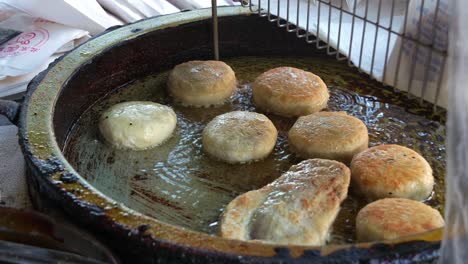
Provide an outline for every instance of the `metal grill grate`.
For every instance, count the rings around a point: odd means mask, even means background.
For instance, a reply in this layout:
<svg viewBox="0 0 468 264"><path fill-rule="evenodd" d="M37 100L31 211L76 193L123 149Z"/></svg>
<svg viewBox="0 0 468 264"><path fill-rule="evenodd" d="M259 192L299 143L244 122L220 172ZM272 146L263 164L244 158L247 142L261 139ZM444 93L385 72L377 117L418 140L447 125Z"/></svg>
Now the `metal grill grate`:
<svg viewBox="0 0 468 264"><path fill-rule="evenodd" d="M447 103L445 67L447 55L448 23L448 0L252 0L242 2L243 6L274 23L279 27L284 28L318 49L325 49L328 54L339 60L347 60L349 65L369 74L373 78L385 84L405 91L419 98L421 103L428 101L434 104L434 111L439 106L446 107Z"/></svg>

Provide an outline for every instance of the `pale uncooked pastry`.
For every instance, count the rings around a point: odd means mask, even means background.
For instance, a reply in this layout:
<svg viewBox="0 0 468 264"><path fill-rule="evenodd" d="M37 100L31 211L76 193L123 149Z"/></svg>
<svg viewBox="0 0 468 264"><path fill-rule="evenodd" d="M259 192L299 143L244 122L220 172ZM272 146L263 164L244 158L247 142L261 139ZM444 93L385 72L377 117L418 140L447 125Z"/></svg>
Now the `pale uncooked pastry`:
<svg viewBox="0 0 468 264"><path fill-rule="evenodd" d="M274 125L265 115L253 112L241 111L236 111L223 114L218 116L208 123L203 132L202 141L204 151L216 158L231 163L243 163L262 159L269 155L275 146L277 138L277 130Z"/></svg>
<svg viewBox="0 0 468 264"><path fill-rule="evenodd" d="M350 179L350 170L343 164L336 161L320 159L310 159L293 166L285 173L273 182L258 190L250 191L239 196L229 203L223 213L220 225L220 235L226 238L242 240L257 240L271 243L316 246L324 245L328 237L332 225L339 211L341 203L347 196Z"/></svg>
<svg viewBox="0 0 468 264"><path fill-rule="evenodd" d="M368 148L368 131L366 125L360 120L343 112L319 112L317 113L300 117L298 119L288 133L288 139L291 150L301 157L306 158L323 158L341 161L348 165L354 155Z"/></svg>
<svg viewBox="0 0 468 264"><path fill-rule="evenodd" d="M412 235L439 228L444 227L444 221L440 213L436 210L421 202L402 198L385 198L369 204L359 211L356 220L356 226L357 240L363 242L395 239L405 236Z"/></svg>
<svg viewBox="0 0 468 264"><path fill-rule="evenodd" d="M310 72L290 67L280 67L269 70L257 77L252 86L253 92L253 99L255 106L265 111L288 117L293 116L299 116L311 114L319 111L326 107L329 97L329 93L326 85L320 77Z"/></svg>
<svg viewBox="0 0 468 264"><path fill-rule="evenodd" d="M356 155L351 162L352 182L355 189L370 200L394 197L422 200L426 198L431 194L434 183L434 179L431 168L427 161L420 155L416 152L406 147L395 145L380 145L368 149Z"/></svg>
<svg viewBox="0 0 468 264"><path fill-rule="evenodd" d="M117 148L126 148L136 150L142 150L154 147L160 144L169 138L172 134L176 126L177 120L175 112L170 107L153 102L139 101L131 101L117 104L111 107L101 115L99 123L99 128L102 135L107 142Z"/></svg>
<svg viewBox="0 0 468 264"><path fill-rule="evenodd" d="M168 88L171 95L178 101L184 105L193 106L201 106L206 107L212 105L216 105L223 104L234 93L236 86L236 79L235 74L231 67L225 63L220 61L190 61L177 65L170 73L168 79Z"/></svg>

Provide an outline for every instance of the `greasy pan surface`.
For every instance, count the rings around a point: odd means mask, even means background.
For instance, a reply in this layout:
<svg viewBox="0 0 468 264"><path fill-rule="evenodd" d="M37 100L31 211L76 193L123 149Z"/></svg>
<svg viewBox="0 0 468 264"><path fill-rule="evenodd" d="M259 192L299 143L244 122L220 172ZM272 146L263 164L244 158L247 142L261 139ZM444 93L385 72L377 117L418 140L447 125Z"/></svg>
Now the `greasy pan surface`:
<svg viewBox="0 0 468 264"><path fill-rule="evenodd" d="M82 115L67 139L65 155L74 168L94 186L108 196L140 212L165 222L202 232L217 234L219 215L228 203L238 195L253 189L258 189L271 182L301 160L291 153L287 141L287 132L297 118L282 118L275 115L267 114L279 131L279 140L272 154L265 159L256 163L231 165L211 159L202 152L201 133L206 124L217 115L236 110L256 111L251 99L251 83L254 78L270 68L287 65L309 70L322 76L329 87L331 95L327 111L345 111L363 120L369 128L371 146L392 143L406 145L423 154L431 163L437 182L433 196L426 201L435 208L443 209L443 178L445 170L445 127L422 116L406 112L402 107L397 92L386 95L371 92L384 90L374 82L369 83L367 78L331 57L302 58L298 57L247 57L229 58L225 60L235 70L239 82L238 91L228 103L220 107L202 108L183 107L174 103L166 93L167 73L156 74L126 85L97 102ZM149 100L172 106L178 115L178 124L175 136L161 146L145 151L118 150L105 144L99 135L97 120L102 112L118 102L130 100ZM333 229L330 244L356 243L354 230L356 214L367 202L351 192L344 203ZM359 94L351 90L359 90Z"/></svg>
<svg viewBox="0 0 468 264"><path fill-rule="evenodd" d="M30 171L29 179L31 187L45 198L60 207L77 222L87 227L120 252L126 261L137 259L149 263L159 261L196 262L201 263L222 261L228 263L261 261L265 262L317 260L328 262L353 259L357 260L384 259L429 260L437 256L441 233L441 229L418 236L391 242L336 246L332 245L323 248L289 247L226 240L164 223L136 212L106 196L109 192L87 182L64 157L61 151L74 124L85 111L116 88L132 82L136 85L143 77L168 70L175 64L192 59L210 58L210 29L207 19L211 15L207 9L146 20L111 31L86 43L64 57L36 78L30 85L20 117L20 140ZM324 59L318 52L290 34L278 30L264 19L244 13L243 8L220 8L221 50L224 57L236 57L248 55L262 56L281 55L285 56L302 55ZM442 130L443 126L429 120L429 108L418 108L416 113L426 118L419 119L424 127L433 126ZM439 145L430 132L426 131L428 141ZM410 106L415 102L405 100L404 105ZM444 151L443 147L439 152L442 160ZM347 77L340 76L345 82ZM442 179L444 175L435 175ZM437 205L437 198L432 201Z"/></svg>

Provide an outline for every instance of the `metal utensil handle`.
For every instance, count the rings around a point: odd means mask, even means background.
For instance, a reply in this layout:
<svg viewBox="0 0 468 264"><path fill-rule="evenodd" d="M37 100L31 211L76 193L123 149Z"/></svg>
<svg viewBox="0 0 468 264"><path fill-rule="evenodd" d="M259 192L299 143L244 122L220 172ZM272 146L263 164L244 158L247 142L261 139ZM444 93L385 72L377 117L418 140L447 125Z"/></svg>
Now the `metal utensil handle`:
<svg viewBox="0 0 468 264"><path fill-rule="evenodd" d="M219 46L218 31L218 27L217 8L217 0L212 0L212 18L213 38L213 42L214 58L215 60L219 60Z"/></svg>
<svg viewBox="0 0 468 264"><path fill-rule="evenodd" d="M20 104L14 101L4 100L0 99L0 115L3 115L7 117L13 124L17 124L19 114Z"/></svg>

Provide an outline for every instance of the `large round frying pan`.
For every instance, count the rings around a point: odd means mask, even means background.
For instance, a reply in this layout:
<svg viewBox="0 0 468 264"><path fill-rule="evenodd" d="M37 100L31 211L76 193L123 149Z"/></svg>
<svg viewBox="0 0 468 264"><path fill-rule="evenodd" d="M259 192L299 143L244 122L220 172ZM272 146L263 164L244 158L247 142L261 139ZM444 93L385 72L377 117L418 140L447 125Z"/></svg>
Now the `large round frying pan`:
<svg viewBox="0 0 468 264"><path fill-rule="evenodd" d="M210 10L197 10L143 20L130 25L112 29L96 37L54 62L48 69L37 76L30 84L19 114L14 103L1 101L0 111L19 124L19 139L28 167L28 179L31 192L37 201L42 201L62 211L78 224L90 230L111 247L126 261L146 263L282 263L362 261L380 260L431 261L437 257L442 233L441 229L397 240L371 243L353 243L312 247L266 244L223 239L217 236L168 221L161 220L139 208L129 208L128 203L121 203L120 197L112 196L87 176L81 175L80 160L73 156L73 147L65 154L71 131L75 131L83 120L81 116L103 98L107 97L119 87L130 87L138 80L170 69L176 64L193 59L210 59L212 52ZM238 7L219 8L220 48L222 58L228 60L243 56L258 56L265 58L297 56L319 60L328 58L291 34L277 28L266 20ZM395 96L386 88L349 68L341 72L352 72L361 78L361 82L342 84L354 88L372 83L376 87L367 98L388 98L379 103L386 109L398 104L406 106L398 108L401 116L423 116L417 123L433 131L443 126L433 120L429 108L412 107L414 102L401 95ZM346 82L346 75L334 75L326 78L332 83ZM444 195L439 183L436 195ZM430 131L418 137L430 137ZM331 66L321 70L327 71L335 68ZM164 203L160 199L152 203ZM444 163L441 153L439 162ZM94 157L96 163L102 162ZM238 63L238 70L243 65Z"/></svg>

